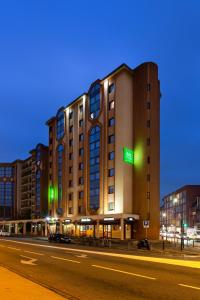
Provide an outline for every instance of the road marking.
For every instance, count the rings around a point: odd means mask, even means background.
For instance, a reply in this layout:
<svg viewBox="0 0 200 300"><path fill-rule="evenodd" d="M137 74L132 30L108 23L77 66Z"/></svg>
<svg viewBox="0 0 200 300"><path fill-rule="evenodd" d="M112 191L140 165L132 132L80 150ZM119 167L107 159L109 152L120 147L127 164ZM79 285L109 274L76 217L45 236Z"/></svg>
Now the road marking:
<svg viewBox="0 0 200 300"><path fill-rule="evenodd" d="M81 263L78 261L72 260L64 258L52 256L50 257L56 259L60 260L67 261L75 263Z"/></svg>
<svg viewBox="0 0 200 300"><path fill-rule="evenodd" d="M112 271L120 273L127 274L133 276L139 277L152 280L156 280L156 278L151 277L139 274L129 272L116 269L105 267L97 265L92 265L93 267L103 269Z"/></svg>
<svg viewBox="0 0 200 300"><path fill-rule="evenodd" d="M20 250L22 249L11 247L6 247L13 250Z"/></svg>
<svg viewBox="0 0 200 300"><path fill-rule="evenodd" d="M200 290L200 287L197 287L183 284L179 284L177 285L181 286L193 289Z"/></svg>
<svg viewBox="0 0 200 300"><path fill-rule="evenodd" d="M41 256L43 256L45 255L40 253L29 251L24 251L24 252L33 254Z"/></svg>
<svg viewBox="0 0 200 300"><path fill-rule="evenodd" d="M125 254L116 253L104 252L100 252L96 251L79 249L71 248L68 249L63 247L53 246L41 244L38 244L30 243L4 239L3 241L8 242L16 243L26 245L37 247L47 248L61 250L72 252L72 251L80 253L96 254L96 255L112 257L128 259L141 261L148 262L165 264L178 266L182 267L186 267L200 269L200 261L193 261L177 259L165 258L153 257Z"/></svg>
<svg viewBox="0 0 200 300"><path fill-rule="evenodd" d="M30 265L37 265L34 263L38 260L37 259L29 257L23 255L19 255L22 257L27 259L29 260L21 260L19 261L23 264Z"/></svg>
<svg viewBox="0 0 200 300"><path fill-rule="evenodd" d="M86 254L82 254L80 255L76 255L76 257L83 258L87 258L87 255Z"/></svg>

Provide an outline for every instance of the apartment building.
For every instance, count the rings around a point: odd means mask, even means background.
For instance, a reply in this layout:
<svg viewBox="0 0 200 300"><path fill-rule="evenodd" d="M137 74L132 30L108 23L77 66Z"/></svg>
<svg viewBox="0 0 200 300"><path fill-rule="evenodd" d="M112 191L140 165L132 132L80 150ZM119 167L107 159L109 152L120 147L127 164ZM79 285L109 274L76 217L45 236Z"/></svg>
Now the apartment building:
<svg viewBox="0 0 200 300"><path fill-rule="evenodd" d="M49 216L63 221L62 230L77 235L89 235L99 237L134 238L142 238L146 236L155 240L159 235L159 211L160 163L160 86L158 78L158 69L156 64L149 62L141 65L134 69L124 64L120 66L102 79L95 80L86 92L65 107L59 108L55 116L47 121L49 129L49 156L48 179L48 206ZM52 230L56 230L56 224L52 225Z"/></svg>

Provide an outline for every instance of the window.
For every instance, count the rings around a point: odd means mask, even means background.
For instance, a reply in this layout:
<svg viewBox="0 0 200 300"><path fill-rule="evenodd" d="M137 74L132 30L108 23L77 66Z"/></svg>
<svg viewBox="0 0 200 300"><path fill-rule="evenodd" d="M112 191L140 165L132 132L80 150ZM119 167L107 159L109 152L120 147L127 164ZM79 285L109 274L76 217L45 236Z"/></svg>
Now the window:
<svg viewBox="0 0 200 300"><path fill-rule="evenodd" d="M72 124L69 128L69 132L72 133L73 131L73 126Z"/></svg>
<svg viewBox="0 0 200 300"><path fill-rule="evenodd" d="M110 118L109 121L109 127L116 125L115 124L115 118Z"/></svg>
<svg viewBox="0 0 200 300"><path fill-rule="evenodd" d="M83 156L84 154L84 148L80 148L79 151L79 156Z"/></svg>
<svg viewBox="0 0 200 300"><path fill-rule="evenodd" d="M63 161L63 156L64 146L61 144L60 144L57 149L58 157L57 165L58 171L58 175L57 173L58 177L58 208L62 207L61 206L62 198L62 177Z"/></svg>
<svg viewBox="0 0 200 300"><path fill-rule="evenodd" d="M149 82L147 85L147 91L150 91L151 88L151 84Z"/></svg>
<svg viewBox="0 0 200 300"><path fill-rule="evenodd" d="M150 181L150 174L147 174L147 181Z"/></svg>
<svg viewBox="0 0 200 300"><path fill-rule="evenodd" d="M113 151L111 152L109 152L108 156L109 160L114 160L115 154L115 152Z"/></svg>
<svg viewBox="0 0 200 300"><path fill-rule="evenodd" d="M56 127L57 133L57 138L58 140L62 138L64 135L64 127L65 119L65 115L63 110L62 110L58 112L57 117L57 123Z"/></svg>
<svg viewBox="0 0 200 300"><path fill-rule="evenodd" d="M14 168L12 167L0 167L0 177L12 177L14 172Z"/></svg>
<svg viewBox="0 0 200 300"><path fill-rule="evenodd" d="M83 191L79 191L79 199L83 199L84 195L84 192Z"/></svg>
<svg viewBox="0 0 200 300"><path fill-rule="evenodd" d="M73 212L73 211L72 207L69 207L68 210L68 214L72 214Z"/></svg>
<svg viewBox="0 0 200 300"><path fill-rule="evenodd" d="M114 202L109 202L108 205L108 210L110 211L114 210Z"/></svg>
<svg viewBox="0 0 200 300"><path fill-rule="evenodd" d="M148 156L147 159L147 163L150 164L150 156Z"/></svg>
<svg viewBox="0 0 200 300"><path fill-rule="evenodd" d="M83 185L84 183L84 177L79 177L79 185Z"/></svg>
<svg viewBox="0 0 200 300"><path fill-rule="evenodd" d="M73 185L73 181L71 180L69 180L69 187L72 187Z"/></svg>
<svg viewBox="0 0 200 300"><path fill-rule="evenodd" d="M80 120L79 121L79 127L83 127L83 119L82 119Z"/></svg>
<svg viewBox="0 0 200 300"><path fill-rule="evenodd" d="M82 163L79 163L79 170L83 170L84 168L84 163L80 162Z"/></svg>
<svg viewBox="0 0 200 300"><path fill-rule="evenodd" d="M53 141L51 137L49 140L49 144L51 145Z"/></svg>
<svg viewBox="0 0 200 300"><path fill-rule="evenodd" d="M69 114L69 119L71 120L73 117L73 112L72 110Z"/></svg>
<svg viewBox="0 0 200 300"><path fill-rule="evenodd" d="M110 186L108 188L108 194L113 194L114 192L114 185Z"/></svg>
<svg viewBox="0 0 200 300"><path fill-rule="evenodd" d="M14 183L12 182L0 182L0 218L5 219L9 218L13 218L12 211L13 213L14 199ZM7 167L1 167L0 170L1 170L0 173L2 172L2 169L4 169L4 172Z"/></svg>
<svg viewBox="0 0 200 300"><path fill-rule="evenodd" d="M52 167L52 163L50 161L49 166L50 170Z"/></svg>
<svg viewBox="0 0 200 300"><path fill-rule="evenodd" d="M108 170L108 175L109 177L113 177L115 174L115 170L116 169L112 168Z"/></svg>
<svg viewBox="0 0 200 300"><path fill-rule="evenodd" d="M69 153L69 160L72 160L73 158L73 153Z"/></svg>
<svg viewBox="0 0 200 300"><path fill-rule="evenodd" d="M49 156L52 156L52 150L49 151Z"/></svg>
<svg viewBox="0 0 200 300"><path fill-rule="evenodd" d="M90 159L89 163L90 171L89 169L90 179L90 189L89 193L90 201L90 208L96 211L99 207L100 197L100 143L101 131L100 126L97 125L91 129L89 139L89 145L90 153L89 155Z"/></svg>
<svg viewBox="0 0 200 300"><path fill-rule="evenodd" d="M150 109L151 108L151 104L148 100L147 105L147 109Z"/></svg>
<svg viewBox="0 0 200 300"><path fill-rule="evenodd" d="M150 128L150 120L147 120L147 127Z"/></svg>
<svg viewBox="0 0 200 300"><path fill-rule="evenodd" d="M78 213L81 214L82 212L82 206L78 206Z"/></svg>
<svg viewBox="0 0 200 300"><path fill-rule="evenodd" d="M80 105L79 107L79 111L80 113L83 112L83 105Z"/></svg>
<svg viewBox="0 0 200 300"><path fill-rule="evenodd" d="M73 139L70 139L69 141L69 145L70 147L73 146Z"/></svg>
<svg viewBox="0 0 200 300"><path fill-rule="evenodd" d="M114 143L115 139L115 136L113 135L109 135L108 138L108 143L110 144Z"/></svg>
<svg viewBox="0 0 200 300"><path fill-rule="evenodd" d="M149 147L150 143L150 138L147 138L147 144Z"/></svg>
<svg viewBox="0 0 200 300"><path fill-rule="evenodd" d="M81 134L79 136L79 141L83 141L84 140L84 136L85 135Z"/></svg>
<svg viewBox="0 0 200 300"><path fill-rule="evenodd" d="M40 198L41 186L40 184L41 172L39 169L36 173L36 209L39 209L40 207Z"/></svg>
<svg viewBox="0 0 200 300"><path fill-rule="evenodd" d="M49 132L52 132L52 126L49 127Z"/></svg>
<svg viewBox="0 0 200 300"><path fill-rule="evenodd" d="M115 105L114 99L113 101L109 102L109 110L110 110L114 109Z"/></svg>
<svg viewBox="0 0 200 300"><path fill-rule="evenodd" d="M98 116L100 112L100 84L98 83L96 83L91 89L89 93L90 105L90 116L92 119L96 119Z"/></svg>
<svg viewBox="0 0 200 300"><path fill-rule="evenodd" d="M68 199L69 201L73 200L73 193L69 193L68 195Z"/></svg>
<svg viewBox="0 0 200 300"><path fill-rule="evenodd" d="M71 175L73 168L71 165L69 168L69 172Z"/></svg>
<svg viewBox="0 0 200 300"><path fill-rule="evenodd" d="M110 86L109 84L108 91L109 93L113 92L115 89L115 84L113 82Z"/></svg>

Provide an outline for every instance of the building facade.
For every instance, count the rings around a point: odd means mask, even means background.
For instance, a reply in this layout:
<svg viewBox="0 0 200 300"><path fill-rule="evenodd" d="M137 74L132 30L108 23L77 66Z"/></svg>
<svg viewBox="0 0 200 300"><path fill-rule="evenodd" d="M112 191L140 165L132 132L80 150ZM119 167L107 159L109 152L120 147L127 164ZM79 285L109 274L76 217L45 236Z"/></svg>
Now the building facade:
<svg viewBox="0 0 200 300"><path fill-rule="evenodd" d="M181 231L181 224L186 227L190 227L192 228L200 226L200 185L186 185L173 192L166 196L162 199L162 203L160 217L161 228L165 228L169 231Z"/></svg>
<svg viewBox="0 0 200 300"><path fill-rule="evenodd" d="M159 234L159 206L160 166L160 90L157 65L153 63L145 63L133 70L124 64L102 79L92 83L88 91L76 99L66 107L61 107L55 116L46 122L49 128L49 149L48 204L49 216L63 221L63 230L72 234L122 238L143 238L146 234L149 238L156 239ZM143 221L148 221L149 228L144 228Z"/></svg>

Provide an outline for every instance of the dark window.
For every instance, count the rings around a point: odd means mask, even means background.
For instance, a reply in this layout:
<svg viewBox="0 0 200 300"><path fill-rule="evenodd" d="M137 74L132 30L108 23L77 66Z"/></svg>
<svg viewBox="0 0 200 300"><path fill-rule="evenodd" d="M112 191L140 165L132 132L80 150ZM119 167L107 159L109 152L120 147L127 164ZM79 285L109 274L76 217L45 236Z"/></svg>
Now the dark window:
<svg viewBox="0 0 200 300"><path fill-rule="evenodd" d="M109 177L113 177L115 174L115 170L116 169L112 168L108 170L108 175Z"/></svg>
<svg viewBox="0 0 200 300"><path fill-rule="evenodd" d="M114 108L115 104L114 100L110 102L109 103L109 110L115 109Z"/></svg>
<svg viewBox="0 0 200 300"><path fill-rule="evenodd" d="M68 213L71 214L73 213L73 211L72 207L69 207L68 209Z"/></svg>
<svg viewBox="0 0 200 300"><path fill-rule="evenodd" d="M80 120L79 121L79 127L83 127L83 119L82 119Z"/></svg>
<svg viewBox="0 0 200 300"><path fill-rule="evenodd" d="M79 163L79 170L83 170L84 168L84 163L80 162L82 163Z"/></svg>
<svg viewBox="0 0 200 300"><path fill-rule="evenodd" d="M109 127L116 125L115 124L115 118L110 118L109 121Z"/></svg>
<svg viewBox="0 0 200 300"><path fill-rule="evenodd" d="M149 147L150 143L150 138L147 138L147 144Z"/></svg>
<svg viewBox="0 0 200 300"><path fill-rule="evenodd" d="M51 145L53 141L51 137L49 140L49 144Z"/></svg>
<svg viewBox="0 0 200 300"><path fill-rule="evenodd" d="M149 102L147 102L147 109L150 109L151 107L151 103Z"/></svg>
<svg viewBox="0 0 200 300"><path fill-rule="evenodd" d="M147 174L147 181L150 181L150 174Z"/></svg>
<svg viewBox="0 0 200 300"><path fill-rule="evenodd" d="M50 150L49 153L50 156L52 156L52 150Z"/></svg>
<svg viewBox="0 0 200 300"><path fill-rule="evenodd" d="M84 183L84 177L79 177L79 185L83 185Z"/></svg>
<svg viewBox="0 0 200 300"><path fill-rule="evenodd" d="M70 147L73 146L73 139L70 139L69 141L69 145Z"/></svg>
<svg viewBox="0 0 200 300"><path fill-rule="evenodd" d="M56 126L57 132L57 138L58 140L64 136L65 116L65 115L64 111L59 111L57 115L57 128Z"/></svg>
<svg viewBox="0 0 200 300"><path fill-rule="evenodd" d="M83 105L80 105L79 107L79 111L82 112L83 112Z"/></svg>
<svg viewBox="0 0 200 300"><path fill-rule="evenodd" d="M115 142L115 136L114 135L110 135L109 137L108 135L108 143L111 144Z"/></svg>
<svg viewBox="0 0 200 300"><path fill-rule="evenodd" d="M69 168L69 173L72 173L73 167L71 165Z"/></svg>
<svg viewBox="0 0 200 300"><path fill-rule="evenodd" d="M114 192L114 185L110 186L108 188L108 194L113 194Z"/></svg>
<svg viewBox="0 0 200 300"><path fill-rule="evenodd" d="M148 156L147 159L147 163L150 164L150 156Z"/></svg>
<svg viewBox="0 0 200 300"><path fill-rule="evenodd" d="M68 199L69 201L73 200L73 193L69 193L68 195Z"/></svg>
<svg viewBox="0 0 200 300"><path fill-rule="evenodd" d="M90 199L90 208L96 210L99 208L100 196L100 145L101 131L100 127L97 125L93 127L90 133L89 141L90 157L90 195L89 193Z"/></svg>
<svg viewBox="0 0 200 300"><path fill-rule="evenodd" d="M49 176L49 180L52 180L52 175L50 174Z"/></svg>
<svg viewBox="0 0 200 300"><path fill-rule="evenodd" d="M73 126L72 124L69 128L69 131L70 133L73 132Z"/></svg>
<svg viewBox="0 0 200 300"><path fill-rule="evenodd" d="M69 153L69 160L72 160L73 158L73 153Z"/></svg>
<svg viewBox="0 0 200 300"><path fill-rule="evenodd" d="M109 160L114 160L115 154L115 152L113 150L111 153L110 151L108 156Z"/></svg>
<svg viewBox="0 0 200 300"><path fill-rule="evenodd" d="M71 180L69 180L69 187L72 187L73 185L73 181Z"/></svg>
<svg viewBox="0 0 200 300"><path fill-rule="evenodd" d="M149 82L147 85L147 91L150 91L151 88L151 84Z"/></svg>
<svg viewBox="0 0 200 300"><path fill-rule="evenodd" d="M84 154L84 148L80 148L79 151L79 156L83 156Z"/></svg>
<svg viewBox="0 0 200 300"><path fill-rule="evenodd" d="M73 112L72 110L69 114L69 119L71 120L73 117Z"/></svg>
<svg viewBox="0 0 200 300"><path fill-rule="evenodd" d="M50 161L49 166L50 170L52 167L52 163Z"/></svg>
<svg viewBox="0 0 200 300"><path fill-rule="evenodd" d="M83 191L79 191L79 199L83 199L84 193Z"/></svg>
<svg viewBox="0 0 200 300"><path fill-rule="evenodd" d="M101 84L97 83L91 88L89 95L90 101L90 115L91 119L96 119L98 116L100 112L100 85Z"/></svg>
<svg viewBox="0 0 200 300"><path fill-rule="evenodd" d="M147 120L147 127L150 128L150 120Z"/></svg>
<svg viewBox="0 0 200 300"><path fill-rule="evenodd" d="M113 82L110 86L109 84L108 91L109 93L113 92L115 88L115 86Z"/></svg>
<svg viewBox="0 0 200 300"><path fill-rule="evenodd" d="M84 136L85 135L81 134L79 136L79 141L83 141L84 140Z"/></svg>
<svg viewBox="0 0 200 300"><path fill-rule="evenodd" d="M78 213L81 214L82 212L82 206L78 206Z"/></svg>
<svg viewBox="0 0 200 300"><path fill-rule="evenodd" d="M49 132L52 132L52 126L49 127Z"/></svg>

